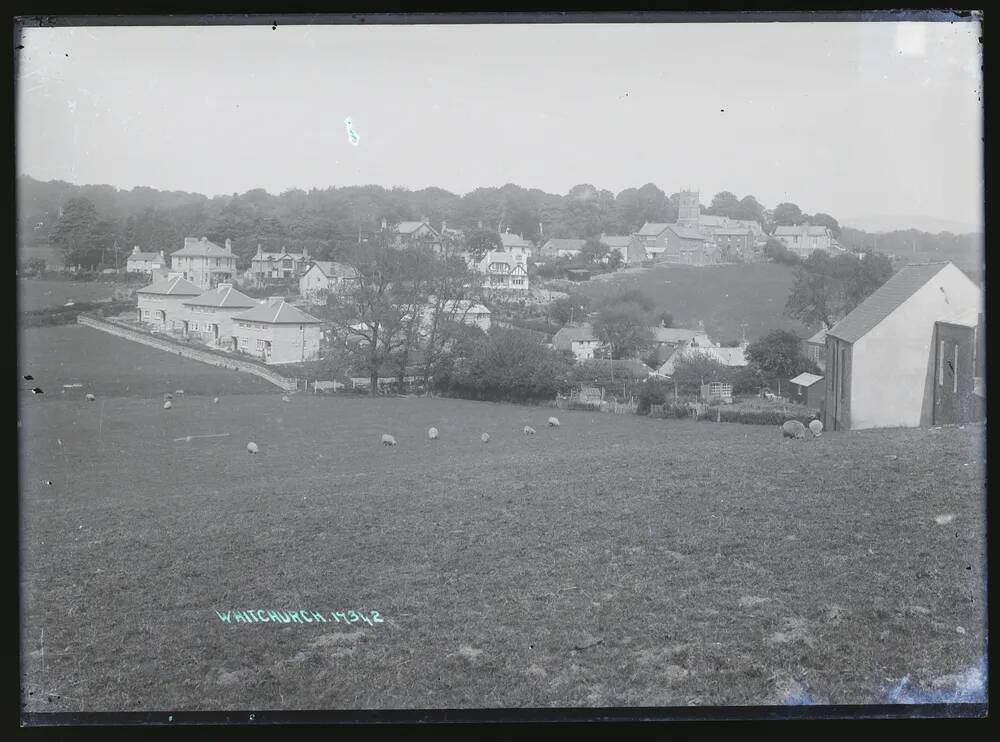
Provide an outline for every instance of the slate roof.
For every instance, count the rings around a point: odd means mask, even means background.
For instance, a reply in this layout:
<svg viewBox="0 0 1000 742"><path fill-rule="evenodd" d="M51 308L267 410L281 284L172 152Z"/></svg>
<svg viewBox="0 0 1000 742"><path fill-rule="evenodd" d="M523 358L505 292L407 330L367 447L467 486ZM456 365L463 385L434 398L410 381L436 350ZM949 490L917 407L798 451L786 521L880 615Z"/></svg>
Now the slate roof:
<svg viewBox="0 0 1000 742"><path fill-rule="evenodd" d="M354 268L346 264L332 261L312 261L310 268L315 265L326 277L349 278L357 278L357 272Z"/></svg>
<svg viewBox="0 0 1000 742"><path fill-rule="evenodd" d="M825 377L809 373L802 373L790 380L791 383L807 387L811 386Z"/></svg>
<svg viewBox="0 0 1000 742"><path fill-rule="evenodd" d="M500 235L502 244L505 248L514 247L523 247L529 249L533 247L531 242L522 238L520 235L509 233L501 233Z"/></svg>
<svg viewBox="0 0 1000 742"><path fill-rule="evenodd" d="M257 305L259 302L228 285L224 287L220 286L208 291L193 299L182 303L186 306L204 306L220 308L249 308Z"/></svg>
<svg viewBox="0 0 1000 742"><path fill-rule="evenodd" d="M561 238L552 238L547 241L543 249L547 251L570 250L574 250L579 251L586 244L586 240L581 239Z"/></svg>
<svg viewBox="0 0 1000 742"><path fill-rule="evenodd" d="M665 226L671 230L680 238L685 239L703 241L707 241L707 236L695 229L685 227L675 224L669 224Z"/></svg>
<svg viewBox="0 0 1000 742"><path fill-rule="evenodd" d="M708 226L723 226L729 223L730 220L725 216L704 214L699 214L699 223Z"/></svg>
<svg viewBox="0 0 1000 742"><path fill-rule="evenodd" d="M613 249L627 248L631 243L631 236L603 235L600 239L601 242Z"/></svg>
<svg viewBox="0 0 1000 742"><path fill-rule="evenodd" d="M165 259L158 252L134 252L128 254L127 258L128 260L143 261L157 261Z"/></svg>
<svg viewBox="0 0 1000 742"><path fill-rule="evenodd" d="M688 345L677 349L657 371L658 374L668 376L672 375L674 371L674 364L681 359L702 354L726 366L735 367L740 367L748 365L748 361L745 355L745 347L731 347L725 348L717 347L692 346Z"/></svg>
<svg viewBox="0 0 1000 742"><path fill-rule="evenodd" d="M748 234L752 234L752 230L748 227L727 227L727 228L716 230L715 234L725 236L744 236Z"/></svg>
<svg viewBox="0 0 1000 742"><path fill-rule="evenodd" d="M234 320L252 321L273 324L320 324L320 320L283 301L272 304L260 304L240 314L233 316Z"/></svg>
<svg viewBox="0 0 1000 742"><path fill-rule="evenodd" d="M937 263L910 264L903 267L885 283L832 328L826 334L853 344L873 329L950 263Z"/></svg>
<svg viewBox="0 0 1000 742"><path fill-rule="evenodd" d="M775 236L791 236L795 235L818 236L825 236L828 232L828 228L824 226L804 225L790 226L785 225L776 227Z"/></svg>
<svg viewBox="0 0 1000 742"><path fill-rule="evenodd" d="M699 341L699 346L704 347L708 346L712 343L704 331L681 328L669 328L655 327L651 329L654 340L660 343L688 343L696 339Z"/></svg>
<svg viewBox="0 0 1000 742"><path fill-rule="evenodd" d="M554 347L558 350L571 350L571 342L584 342L597 341L598 339L593 330L592 326L588 324L582 324L580 325L568 326L564 327L557 331L552 340Z"/></svg>
<svg viewBox="0 0 1000 742"><path fill-rule="evenodd" d="M673 226L666 223L652 223L646 222L637 234L641 236L657 236L663 232L668 226Z"/></svg>
<svg viewBox="0 0 1000 742"><path fill-rule="evenodd" d="M437 232L430 225L422 221L404 221L397 224L395 231L401 234L411 234L417 230L422 226L427 226L436 236Z"/></svg>
<svg viewBox="0 0 1000 742"><path fill-rule="evenodd" d="M206 239L185 238L185 244L183 248L172 253L171 256L197 256L226 257L234 257L234 255L218 245Z"/></svg>
<svg viewBox="0 0 1000 742"><path fill-rule="evenodd" d="M137 289L136 293L143 294L151 294L177 296L200 296L205 290L180 276L171 279L167 278L163 278L153 281L150 285Z"/></svg>

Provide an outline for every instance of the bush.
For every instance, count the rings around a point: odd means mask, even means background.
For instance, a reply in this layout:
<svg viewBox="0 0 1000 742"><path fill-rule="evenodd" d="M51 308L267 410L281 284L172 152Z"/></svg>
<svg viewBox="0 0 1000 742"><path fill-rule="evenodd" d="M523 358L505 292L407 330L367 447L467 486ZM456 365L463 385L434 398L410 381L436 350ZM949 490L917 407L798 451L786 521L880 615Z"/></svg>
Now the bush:
<svg viewBox="0 0 1000 742"><path fill-rule="evenodd" d="M636 414L649 414L652 405L663 405L673 395L673 387L671 383L661 379L648 379L634 386L633 391L638 404Z"/></svg>
<svg viewBox="0 0 1000 742"><path fill-rule="evenodd" d="M807 426L814 417L810 414L790 412L785 412L777 410L751 410L726 408L722 407L719 413L721 422L761 425L769 425L778 426L789 420L797 420ZM715 419L714 416L708 419Z"/></svg>

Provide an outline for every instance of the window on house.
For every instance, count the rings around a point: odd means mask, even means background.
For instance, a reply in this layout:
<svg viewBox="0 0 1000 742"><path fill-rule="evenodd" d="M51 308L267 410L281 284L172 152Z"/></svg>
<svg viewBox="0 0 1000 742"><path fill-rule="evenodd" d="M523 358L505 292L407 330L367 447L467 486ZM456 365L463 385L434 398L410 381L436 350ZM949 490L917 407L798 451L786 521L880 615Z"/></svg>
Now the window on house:
<svg viewBox="0 0 1000 742"><path fill-rule="evenodd" d="M244 348L248 346L248 338L246 337L240 337L239 342L240 346Z"/></svg>
<svg viewBox="0 0 1000 742"><path fill-rule="evenodd" d="M257 339L256 342L256 349L259 351L264 349L264 341L261 339Z"/></svg>
<svg viewBox="0 0 1000 742"><path fill-rule="evenodd" d="M944 349L944 342L943 340L939 342L938 363L938 382L939 386L943 386L943 371Z"/></svg>
<svg viewBox="0 0 1000 742"><path fill-rule="evenodd" d="M195 320L192 324L192 330L195 331L199 331L199 323Z"/></svg>

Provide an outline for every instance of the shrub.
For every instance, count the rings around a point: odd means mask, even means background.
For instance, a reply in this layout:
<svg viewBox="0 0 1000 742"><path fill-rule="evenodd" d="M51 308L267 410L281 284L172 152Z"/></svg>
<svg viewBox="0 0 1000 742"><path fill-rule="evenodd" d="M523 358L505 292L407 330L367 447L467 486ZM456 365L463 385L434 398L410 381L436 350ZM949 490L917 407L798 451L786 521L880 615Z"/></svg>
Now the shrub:
<svg viewBox="0 0 1000 742"><path fill-rule="evenodd" d="M727 408L723 407L719 412L721 422L762 425L769 425L778 426L789 420L797 420L806 426L814 418L812 414L791 412L785 412L778 410L751 410ZM714 415L708 419L715 419Z"/></svg>
<svg viewBox="0 0 1000 742"><path fill-rule="evenodd" d="M661 379L649 379L636 384L633 391L638 404L636 414L649 414L652 405L662 405L673 395L673 385L666 381Z"/></svg>

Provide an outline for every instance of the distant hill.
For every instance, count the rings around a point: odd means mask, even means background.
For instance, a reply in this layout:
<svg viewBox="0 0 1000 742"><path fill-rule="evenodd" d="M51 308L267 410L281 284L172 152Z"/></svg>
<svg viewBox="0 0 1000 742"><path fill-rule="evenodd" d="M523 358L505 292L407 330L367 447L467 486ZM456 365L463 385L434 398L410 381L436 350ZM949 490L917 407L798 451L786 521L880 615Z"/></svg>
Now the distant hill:
<svg viewBox="0 0 1000 742"><path fill-rule="evenodd" d="M932 234L937 234L943 232L950 232L954 234L962 234L983 233L983 226L951 220L924 216L906 215L873 215L864 217L840 220L840 225L871 233L886 233L895 231L916 230Z"/></svg>

